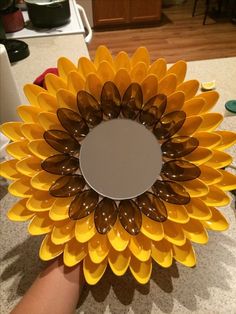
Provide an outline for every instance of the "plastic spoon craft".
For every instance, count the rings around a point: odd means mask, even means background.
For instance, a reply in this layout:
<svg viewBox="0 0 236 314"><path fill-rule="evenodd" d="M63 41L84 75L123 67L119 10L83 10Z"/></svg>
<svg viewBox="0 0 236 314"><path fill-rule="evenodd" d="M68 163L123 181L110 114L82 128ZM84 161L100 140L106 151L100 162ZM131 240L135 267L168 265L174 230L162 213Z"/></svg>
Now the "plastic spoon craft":
<svg viewBox="0 0 236 314"><path fill-rule="evenodd" d="M101 46L97 49L94 61L81 56L77 66L62 56L58 61L59 76L48 73L45 79L45 89L33 84L25 85L24 92L30 104L17 107L21 122L7 122L1 126L1 131L13 142L7 145L7 151L13 158L1 164L1 175L13 181L8 188L10 193L21 198L8 212L9 219L16 221L29 221L28 230L31 235L45 235L41 245L39 255L42 260L51 260L62 254L66 266L73 266L82 261L85 279L90 284L96 284L102 277L108 265L117 276L124 275L128 268L138 282L144 284L148 282L151 275L153 261L164 267L171 266L173 259L192 268L196 263L196 257L191 242L205 244L208 240L207 230L223 231L227 229L228 223L218 207L229 205L230 199L226 191L236 189L236 177L223 169L232 162L232 157L223 151L236 143L236 134L231 131L216 131L223 119L222 115L211 111L220 96L214 91L197 94L199 83L195 80L184 81L187 68L185 61L179 61L168 69L164 58L151 63L148 51L143 47L138 48L131 58L122 50L114 59L106 46ZM143 125L155 136L161 148L162 158L162 167L159 175L150 189L132 199L115 200L101 195L91 188L80 170L80 151L83 141L92 129L110 119L129 119Z"/></svg>

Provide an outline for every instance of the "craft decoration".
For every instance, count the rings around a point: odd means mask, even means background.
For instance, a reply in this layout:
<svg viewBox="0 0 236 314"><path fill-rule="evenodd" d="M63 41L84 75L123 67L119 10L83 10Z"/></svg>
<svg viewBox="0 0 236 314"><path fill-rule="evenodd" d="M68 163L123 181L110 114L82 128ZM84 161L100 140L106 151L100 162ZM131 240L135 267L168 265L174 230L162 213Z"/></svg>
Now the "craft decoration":
<svg viewBox="0 0 236 314"><path fill-rule="evenodd" d="M170 267L173 259L191 268L197 261L191 242L205 244L208 240L207 230L223 231L229 226L221 211L215 207L229 205L230 199L225 191L236 189L236 177L223 169L232 162L232 156L222 151L236 143L236 133L216 130L223 119L222 115L211 111L220 96L215 90L196 95L199 87L198 81L192 80L185 81L186 63L180 60L168 69L164 58L151 63L148 51L143 47L138 48L130 59L123 50L114 59L106 46L100 46L96 52L94 62L84 57L79 58L78 67L64 57L58 59L58 68L59 76L50 73L45 76L45 89L33 84L25 85L24 91L30 105L20 105L17 110L22 122L7 122L1 126L1 131L13 142L7 145L7 151L13 158L1 164L1 176L13 181L8 188L10 193L21 198L8 212L9 219L16 221L29 221L28 232L33 235L46 235L41 245L39 255L42 260L51 260L63 254L64 263L70 267L82 261L85 279L90 284L96 284L102 277L108 264L114 273L118 276L124 275L128 268L138 282L144 284L148 282L151 276L153 260L163 267ZM161 147L162 157L162 166L160 175L156 180L151 189L132 199L116 200L101 196L90 187L80 171L80 149L84 139L94 127L110 119L131 119L142 125L154 134Z"/></svg>

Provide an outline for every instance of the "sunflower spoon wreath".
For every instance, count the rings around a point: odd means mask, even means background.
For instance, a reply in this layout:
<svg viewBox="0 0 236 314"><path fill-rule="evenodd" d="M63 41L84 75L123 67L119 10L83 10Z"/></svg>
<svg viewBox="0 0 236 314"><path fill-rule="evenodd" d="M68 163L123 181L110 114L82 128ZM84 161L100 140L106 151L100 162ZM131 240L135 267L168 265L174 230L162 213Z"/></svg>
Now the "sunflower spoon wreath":
<svg viewBox="0 0 236 314"><path fill-rule="evenodd" d="M197 262L191 242L205 244L208 240L207 230L223 231L229 226L222 213L215 207L226 206L231 200L225 192L236 188L236 177L223 169L232 162L231 156L222 151L236 143L236 133L216 130L224 118L221 114L209 112L218 100L218 92L212 91L196 95L199 85L196 80L184 81L186 70L186 63L182 61L177 62L167 70L165 59L159 59L151 64L148 52L144 47L139 47L130 59L125 52L121 52L113 59L108 49L101 45L97 50L94 62L84 57L80 57L77 68L71 61L63 57L58 60L59 76L48 74L45 79L46 89L32 84L25 85L24 92L31 105L18 106L18 112L23 122L8 122L1 126L1 131L13 141L8 145L7 152L14 158L1 164L1 175L13 181L9 188L9 192L21 198L8 212L9 219L17 221L30 220L28 228L30 234L37 235L46 234L39 253L42 260L49 260L63 254L64 262L67 266L73 266L82 261L85 278L89 284L96 284L102 277L108 264L116 275L121 276L129 269L137 281L144 284L150 280L153 260L163 267L170 267L173 259L191 268ZM161 146L162 158L162 167L160 175L151 189L133 199L128 199L117 201L100 195L89 186L80 170L80 147L90 130L109 119L130 119L139 123L152 132Z"/></svg>

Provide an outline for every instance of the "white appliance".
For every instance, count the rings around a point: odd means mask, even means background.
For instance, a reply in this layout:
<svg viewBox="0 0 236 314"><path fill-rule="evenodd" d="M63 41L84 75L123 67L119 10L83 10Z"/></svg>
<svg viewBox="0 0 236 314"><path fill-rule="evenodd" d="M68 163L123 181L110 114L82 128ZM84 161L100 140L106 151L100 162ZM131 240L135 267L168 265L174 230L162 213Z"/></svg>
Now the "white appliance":
<svg viewBox="0 0 236 314"><path fill-rule="evenodd" d="M8 121L12 121L19 120L19 117L16 110L17 105L21 102L16 82L13 74L11 65L8 58L6 50L4 46L0 44L0 64L1 68L0 77L0 96L1 100L0 105L0 124Z"/></svg>
<svg viewBox="0 0 236 314"><path fill-rule="evenodd" d="M25 23L25 28L19 31L14 33L10 33L6 34L6 38L13 38L18 39L34 37L40 37L51 36L71 34L85 34L85 27L87 32L85 36L85 42L87 43L91 41L92 37L92 32L91 27L88 21L85 11L82 6L78 5L75 0L69 0L71 16L70 22L65 25L58 27L48 29L46 28L35 28L30 21L28 15L28 11L22 11Z"/></svg>

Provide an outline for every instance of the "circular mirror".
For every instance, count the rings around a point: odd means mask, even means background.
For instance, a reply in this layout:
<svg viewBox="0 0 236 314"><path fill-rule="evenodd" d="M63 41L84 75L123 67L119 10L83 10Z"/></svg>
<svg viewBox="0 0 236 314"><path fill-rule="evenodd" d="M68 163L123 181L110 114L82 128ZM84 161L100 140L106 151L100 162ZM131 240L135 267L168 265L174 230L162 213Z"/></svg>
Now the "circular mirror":
<svg viewBox="0 0 236 314"><path fill-rule="evenodd" d="M80 154L80 169L88 185L101 195L115 200L130 199L135 197L143 193L149 189L160 175L162 164L162 156L160 146L157 140L151 131L147 130L144 126L132 120L120 119L116 119L104 122L94 128L86 137L82 142Z"/></svg>

